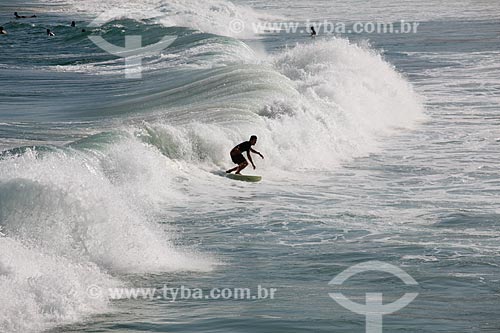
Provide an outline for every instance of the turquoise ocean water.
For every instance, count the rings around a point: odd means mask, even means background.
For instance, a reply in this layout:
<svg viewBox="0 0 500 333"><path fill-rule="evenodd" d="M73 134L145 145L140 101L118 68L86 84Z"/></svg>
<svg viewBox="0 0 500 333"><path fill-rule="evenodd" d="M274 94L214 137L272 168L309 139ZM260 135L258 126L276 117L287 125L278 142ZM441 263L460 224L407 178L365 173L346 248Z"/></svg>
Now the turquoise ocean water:
<svg viewBox="0 0 500 333"><path fill-rule="evenodd" d="M340 306L328 294L339 290L355 302L365 303L365 293L383 292L385 305L410 292L419 294L408 306L383 318L383 332L500 332L500 78L500 5L493 1L337 1L305 2L164 0L132 1L17 0L0 4L0 23L9 34L0 36L0 332L365 332L365 317ZM303 31L251 31L256 22L299 22L301 27L323 21L345 23L348 29L357 22L419 22L417 33L321 33L314 41ZM203 290L249 288L254 296L260 288L275 288L275 297L242 299L228 298L176 299L161 297L111 297L112 288L161 288L165 286ZM125 35L141 36L143 44L153 44L169 34L177 40L159 54L148 54L142 59L142 79L125 79L124 60L97 47L88 36L101 36L110 43L123 46ZM260 137L256 147L266 158L254 157L258 169L245 172L264 176L262 183L241 183L221 177L218 171L230 167L229 150L253 133ZM350 266L376 260L401 268L419 283L410 287L391 274L373 271L355 275L339 288L327 283ZM128 14L112 18L97 27L88 26L98 15L122 11ZM38 17L13 20L13 11ZM57 35L50 38L44 33L48 27Z"/></svg>

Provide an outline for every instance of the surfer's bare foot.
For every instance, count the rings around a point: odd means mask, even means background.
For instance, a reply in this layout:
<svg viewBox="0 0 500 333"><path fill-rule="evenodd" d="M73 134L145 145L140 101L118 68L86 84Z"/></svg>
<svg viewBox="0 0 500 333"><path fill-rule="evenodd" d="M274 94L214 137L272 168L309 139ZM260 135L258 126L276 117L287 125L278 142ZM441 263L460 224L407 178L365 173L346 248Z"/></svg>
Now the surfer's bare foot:
<svg viewBox="0 0 500 333"><path fill-rule="evenodd" d="M231 170L228 170L224 172L228 173L231 173L233 171Z"/></svg>

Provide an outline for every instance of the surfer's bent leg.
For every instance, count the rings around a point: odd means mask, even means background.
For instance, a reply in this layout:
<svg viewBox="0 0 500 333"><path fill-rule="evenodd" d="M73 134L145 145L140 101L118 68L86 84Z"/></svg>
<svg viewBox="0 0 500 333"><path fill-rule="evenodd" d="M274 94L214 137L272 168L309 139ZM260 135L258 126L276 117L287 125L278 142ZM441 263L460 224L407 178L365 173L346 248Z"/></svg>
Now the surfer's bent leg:
<svg viewBox="0 0 500 333"><path fill-rule="evenodd" d="M240 174L241 171L248 166L248 162L246 161L242 163L238 166L238 167L235 174Z"/></svg>
<svg viewBox="0 0 500 333"><path fill-rule="evenodd" d="M238 173L245 168L248 164L247 160L244 157L239 150L235 150L233 149L230 154L232 161L238 166L234 168L226 171L226 173L230 173L236 170L236 174L240 174Z"/></svg>

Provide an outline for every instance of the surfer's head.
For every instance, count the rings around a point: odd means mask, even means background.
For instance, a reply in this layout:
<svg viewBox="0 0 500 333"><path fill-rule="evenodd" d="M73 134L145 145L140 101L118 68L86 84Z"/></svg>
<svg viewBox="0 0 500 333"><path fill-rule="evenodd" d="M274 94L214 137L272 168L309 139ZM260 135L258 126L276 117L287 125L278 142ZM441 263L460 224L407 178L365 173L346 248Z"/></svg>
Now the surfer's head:
<svg viewBox="0 0 500 333"><path fill-rule="evenodd" d="M249 142L253 145L255 145L257 141L257 137L256 135L252 135L250 138Z"/></svg>

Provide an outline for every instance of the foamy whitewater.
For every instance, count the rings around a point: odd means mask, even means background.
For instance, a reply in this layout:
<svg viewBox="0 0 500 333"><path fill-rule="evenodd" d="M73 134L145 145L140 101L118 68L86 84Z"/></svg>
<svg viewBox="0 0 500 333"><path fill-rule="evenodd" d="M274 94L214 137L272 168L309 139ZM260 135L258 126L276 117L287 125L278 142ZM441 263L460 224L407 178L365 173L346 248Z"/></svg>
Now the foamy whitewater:
<svg viewBox="0 0 500 333"><path fill-rule="evenodd" d="M500 207L499 143L500 75L499 5L493 1L409 2L393 3L389 1L303 2L163 0L131 1L16 0L0 6L0 23L9 34L0 36L0 332L333 332L365 332L365 318L340 306L327 295L334 290L328 282L350 266L373 259L401 267L417 281L418 297L407 307L384 318L384 332L498 332ZM313 40L304 32L254 32L252 26L259 22L283 22L292 20L305 24L309 20L397 22L404 20L421 23L417 34L321 34ZM164 285L202 289L276 287L275 299L226 300L222 299L183 300L110 298L104 290L129 287L160 288ZM125 79L125 61L100 49L88 37L98 35L115 45L123 45L125 35L140 35L144 44L156 43L165 36L176 36L175 42L160 54L146 56L142 61L142 79ZM232 166L228 151L254 133L259 138L256 147L266 158L253 157L258 169L243 172L263 176L261 183L243 183L221 177L221 172ZM384 292L385 302L394 301L410 289L390 275L370 273L345 284L343 291L359 304L365 301L365 292ZM102 12L127 11L99 27L88 27ZM39 17L14 20L13 11ZM236 19L244 27L238 31L230 28ZM48 27L57 34L53 39L44 34ZM75 19L77 28L68 25Z"/></svg>

